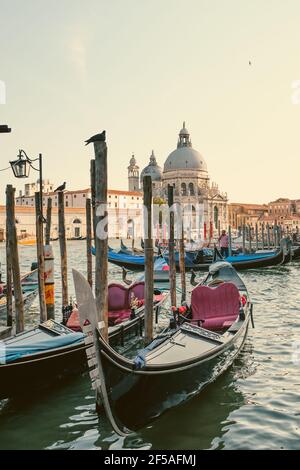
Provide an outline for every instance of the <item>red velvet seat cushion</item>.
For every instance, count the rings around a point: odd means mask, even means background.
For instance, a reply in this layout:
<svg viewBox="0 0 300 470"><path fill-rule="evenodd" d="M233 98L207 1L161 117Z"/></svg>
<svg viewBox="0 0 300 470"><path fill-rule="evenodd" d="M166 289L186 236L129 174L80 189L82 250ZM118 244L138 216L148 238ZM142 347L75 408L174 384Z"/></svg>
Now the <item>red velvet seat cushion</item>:
<svg viewBox="0 0 300 470"><path fill-rule="evenodd" d="M221 329L230 326L236 319L239 313L240 305L240 296L237 287L231 282L221 284L217 287L213 288L206 286L197 286L192 292L191 302L192 312L192 319L194 322L202 320L201 326L208 329L215 330Z"/></svg>

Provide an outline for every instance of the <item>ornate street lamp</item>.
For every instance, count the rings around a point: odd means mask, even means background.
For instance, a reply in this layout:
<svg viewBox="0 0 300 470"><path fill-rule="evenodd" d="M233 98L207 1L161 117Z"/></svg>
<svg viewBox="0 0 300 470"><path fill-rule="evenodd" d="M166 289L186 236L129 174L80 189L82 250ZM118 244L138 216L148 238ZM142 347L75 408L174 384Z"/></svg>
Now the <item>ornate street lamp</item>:
<svg viewBox="0 0 300 470"><path fill-rule="evenodd" d="M43 198L42 175L42 154L39 154L39 157L35 159L30 159L27 155L23 149L19 150L18 159L10 162L11 167L16 178L25 178L29 177L31 167L34 170L39 172L39 181L40 203L40 214L43 219ZM39 168L35 168L32 163L39 160Z"/></svg>

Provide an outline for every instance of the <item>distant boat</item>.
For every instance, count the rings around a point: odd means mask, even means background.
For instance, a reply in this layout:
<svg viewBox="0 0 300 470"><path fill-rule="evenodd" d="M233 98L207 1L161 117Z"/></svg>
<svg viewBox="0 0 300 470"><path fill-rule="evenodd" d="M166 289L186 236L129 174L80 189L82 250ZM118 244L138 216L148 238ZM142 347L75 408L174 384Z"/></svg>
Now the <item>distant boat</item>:
<svg viewBox="0 0 300 470"><path fill-rule="evenodd" d="M36 245L36 239L31 239L23 238L25 239L20 239L18 242L19 245L24 246L32 246Z"/></svg>

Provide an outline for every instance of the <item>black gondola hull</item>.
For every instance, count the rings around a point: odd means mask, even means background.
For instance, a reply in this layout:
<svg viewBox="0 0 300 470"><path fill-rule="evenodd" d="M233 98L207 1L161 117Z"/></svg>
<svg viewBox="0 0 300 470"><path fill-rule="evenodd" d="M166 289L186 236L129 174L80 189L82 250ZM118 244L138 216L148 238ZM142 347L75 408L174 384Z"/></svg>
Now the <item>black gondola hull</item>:
<svg viewBox="0 0 300 470"><path fill-rule="evenodd" d="M228 346L215 355L194 363L180 371L162 368L158 371L150 371L145 368L145 373L127 369L125 364L119 363L119 367L115 367L109 354L105 349L105 344L102 343L102 352L101 357L110 407L118 425L123 430L136 430L148 424L167 410L182 403L196 395L206 386L215 380L230 367L243 345L247 334L249 316L243 326Z"/></svg>

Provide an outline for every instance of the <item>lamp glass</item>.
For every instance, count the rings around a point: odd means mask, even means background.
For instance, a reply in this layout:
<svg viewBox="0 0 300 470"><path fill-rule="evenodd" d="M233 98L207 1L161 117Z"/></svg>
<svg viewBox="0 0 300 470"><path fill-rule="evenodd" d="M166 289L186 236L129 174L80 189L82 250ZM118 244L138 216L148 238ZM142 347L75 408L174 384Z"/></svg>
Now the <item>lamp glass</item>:
<svg viewBox="0 0 300 470"><path fill-rule="evenodd" d="M19 159L15 161L11 161L10 164L12 168L14 175L17 178L26 178L29 176L30 170L30 163L26 160L19 158L21 159Z"/></svg>

